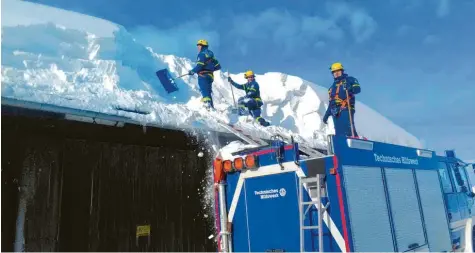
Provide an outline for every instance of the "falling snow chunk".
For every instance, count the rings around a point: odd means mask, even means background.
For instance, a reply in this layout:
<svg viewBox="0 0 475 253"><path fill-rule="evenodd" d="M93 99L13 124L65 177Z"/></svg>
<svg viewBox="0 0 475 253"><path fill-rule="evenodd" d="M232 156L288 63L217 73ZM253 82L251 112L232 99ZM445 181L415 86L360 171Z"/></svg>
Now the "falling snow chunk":
<svg viewBox="0 0 475 253"><path fill-rule="evenodd" d="M211 235L207 238L210 239L214 238L214 235Z"/></svg>
<svg viewBox="0 0 475 253"><path fill-rule="evenodd" d="M198 157L203 157L204 155L204 153L203 152L199 152L198 155Z"/></svg>

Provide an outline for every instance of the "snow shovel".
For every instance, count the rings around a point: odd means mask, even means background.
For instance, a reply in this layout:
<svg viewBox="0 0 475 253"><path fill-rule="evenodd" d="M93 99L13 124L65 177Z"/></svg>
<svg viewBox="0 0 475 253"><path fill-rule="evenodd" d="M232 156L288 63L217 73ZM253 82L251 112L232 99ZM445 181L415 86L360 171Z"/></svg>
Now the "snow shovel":
<svg viewBox="0 0 475 253"><path fill-rule="evenodd" d="M234 108L231 109L231 113L236 114L240 113L239 112L238 108L237 108L235 99L233 89L233 87L229 81L228 82L230 83L231 91L233 99L234 104ZM227 77L229 77L229 73L227 70Z"/></svg>
<svg viewBox="0 0 475 253"><path fill-rule="evenodd" d="M176 79L189 75L188 73L181 75L177 77L173 78L170 73L167 69L161 69L156 72L156 74L162 85L169 94L178 90L178 88L175 82Z"/></svg>

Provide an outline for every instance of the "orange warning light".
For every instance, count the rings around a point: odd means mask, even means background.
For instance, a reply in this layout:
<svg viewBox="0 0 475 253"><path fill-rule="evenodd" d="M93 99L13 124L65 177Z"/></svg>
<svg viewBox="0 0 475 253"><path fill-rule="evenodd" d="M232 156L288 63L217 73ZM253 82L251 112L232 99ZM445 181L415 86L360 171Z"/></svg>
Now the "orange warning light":
<svg viewBox="0 0 475 253"><path fill-rule="evenodd" d="M237 158L235 158L234 161L234 167L237 171L241 171L243 169L244 165L244 163L243 158L239 157Z"/></svg>
<svg viewBox="0 0 475 253"><path fill-rule="evenodd" d="M256 157L253 155L248 155L250 156L246 156L245 161L246 168L252 169L253 168L257 167L256 162Z"/></svg>
<svg viewBox="0 0 475 253"><path fill-rule="evenodd" d="M227 173L231 172L233 170L232 165L232 164L231 160L225 160L223 163L224 171Z"/></svg>

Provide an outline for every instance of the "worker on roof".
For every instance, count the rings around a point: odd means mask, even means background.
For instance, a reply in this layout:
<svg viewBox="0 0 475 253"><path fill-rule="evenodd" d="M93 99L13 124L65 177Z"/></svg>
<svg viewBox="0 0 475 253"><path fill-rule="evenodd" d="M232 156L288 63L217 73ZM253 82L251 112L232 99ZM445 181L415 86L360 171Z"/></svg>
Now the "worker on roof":
<svg viewBox="0 0 475 253"><path fill-rule="evenodd" d="M213 72L221 69L219 61L215 58L214 53L210 50L208 48L209 45L207 41L203 39L199 39L197 43L198 51L197 61L196 65L193 69L189 71L189 75L194 75L196 72L198 75L198 83L199 87L202 97L201 101L202 101L207 109L214 109L214 105L212 97L212 84L214 80Z"/></svg>
<svg viewBox="0 0 475 253"><path fill-rule="evenodd" d="M335 131L335 135L341 135L358 137L354 122L355 106L355 94L360 93L361 89L357 79L346 74L341 63L337 62L331 65L330 69L333 75L334 79L332 86L328 89L329 99L329 105L323 118L323 121L326 125L330 115L331 115L334 123Z"/></svg>
<svg viewBox="0 0 475 253"><path fill-rule="evenodd" d="M243 84L239 84L233 81L231 77L228 77L228 81L235 87L245 91L246 95L238 99L239 113L240 115L244 115L246 113L246 109L260 125L264 126L268 126L271 124L261 117L261 107L263 104L260 94L259 84L255 81L255 76L252 70L248 70L243 76L247 79L247 83Z"/></svg>

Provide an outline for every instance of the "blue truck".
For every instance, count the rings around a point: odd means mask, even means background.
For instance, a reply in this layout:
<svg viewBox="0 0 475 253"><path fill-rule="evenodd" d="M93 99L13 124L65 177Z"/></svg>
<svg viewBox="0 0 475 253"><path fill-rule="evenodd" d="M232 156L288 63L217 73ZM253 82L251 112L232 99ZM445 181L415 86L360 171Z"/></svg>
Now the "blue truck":
<svg viewBox="0 0 475 253"><path fill-rule="evenodd" d="M319 156L304 156L296 143L277 138L271 141L271 145L237 151L229 157L217 157L214 162L214 176L216 195L216 227L218 231L218 252L302 252L307 251L330 252L418 252L422 251L441 252L474 252L474 183L469 181L468 172L473 173L473 168L456 157L454 151L447 151L443 157L432 151L378 142L330 135L328 139L328 149Z"/></svg>

